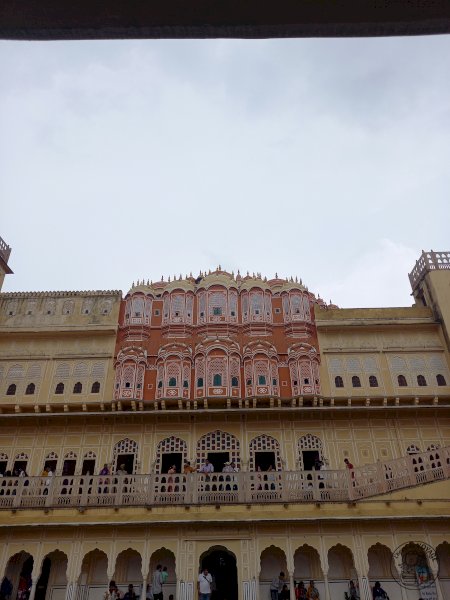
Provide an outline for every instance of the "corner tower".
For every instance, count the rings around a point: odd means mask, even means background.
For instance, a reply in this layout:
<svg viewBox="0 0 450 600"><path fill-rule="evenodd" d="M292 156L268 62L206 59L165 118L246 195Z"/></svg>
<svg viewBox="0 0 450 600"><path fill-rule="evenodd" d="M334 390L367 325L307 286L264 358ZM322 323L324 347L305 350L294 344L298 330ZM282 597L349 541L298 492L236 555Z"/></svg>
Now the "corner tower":
<svg viewBox="0 0 450 600"><path fill-rule="evenodd" d="M450 348L450 252L446 251L440 252L435 252L431 250L430 252L423 251L415 266L409 276L413 294L416 304L420 306L427 306L431 308L436 319L442 323L443 331L448 351Z"/></svg>
<svg viewBox="0 0 450 600"><path fill-rule="evenodd" d="M0 236L0 291L1 291L3 284L4 279L6 274L12 274L13 272L8 265L8 262L11 251L11 247L8 246L4 240Z"/></svg>

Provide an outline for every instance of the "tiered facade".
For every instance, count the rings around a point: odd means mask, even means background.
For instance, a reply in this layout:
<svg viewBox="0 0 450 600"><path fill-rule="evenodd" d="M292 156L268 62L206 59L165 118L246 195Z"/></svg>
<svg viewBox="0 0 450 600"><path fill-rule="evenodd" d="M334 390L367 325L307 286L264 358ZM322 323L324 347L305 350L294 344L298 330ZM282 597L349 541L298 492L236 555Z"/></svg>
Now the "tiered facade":
<svg viewBox="0 0 450 600"><path fill-rule="evenodd" d="M193 600L199 566L208 565L216 578L216 600L269 600L269 581L283 569L294 600L294 581L314 579L323 600L343 600L350 579L356 581L361 599L371 600L371 587L378 579L393 599L450 598L450 528L449 524L450 428L448 419L450 403L450 254L423 254L410 276L416 304L408 308L376 309L342 309L324 303L298 281L216 271L167 281L135 284L123 300L120 292L0 293L0 473L0 568L13 585L12 600L28 585L30 600L98 600L113 577L123 589L131 582L142 592L157 562L168 566L169 579L164 592L178 600ZM433 584L419 591L416 571L402 572L412 554ZM2 274L10 273L8 246L0 246ZM207 459L215 466L213 475L198 472ZM234 462L238 471L222 473L224 463ZM198 471L183 473L186 460ZM345 469L344 458L354 464L354 470ZM109 474L98 474L105 464Z"/></svg>

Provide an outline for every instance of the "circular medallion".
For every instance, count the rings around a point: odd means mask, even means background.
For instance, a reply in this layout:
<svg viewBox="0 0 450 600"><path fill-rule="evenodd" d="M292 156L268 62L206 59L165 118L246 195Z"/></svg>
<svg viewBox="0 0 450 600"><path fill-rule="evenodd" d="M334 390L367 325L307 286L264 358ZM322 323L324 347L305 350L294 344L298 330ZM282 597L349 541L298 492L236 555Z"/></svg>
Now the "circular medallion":
<svg viewBox="0 0 450 600"><path fill-rule="evenodd" d="M413 541L402 544L395 549L392 555L391 566L391 573L396 582L401 586L407 589L414 590L420 590L422 597L431 600L435 598L436 590L434 582L438 575L439 569L439 561L435 550L429 545L423 542ZM432 571L430 567L431 562L436 564L438 568Z"/></svg>

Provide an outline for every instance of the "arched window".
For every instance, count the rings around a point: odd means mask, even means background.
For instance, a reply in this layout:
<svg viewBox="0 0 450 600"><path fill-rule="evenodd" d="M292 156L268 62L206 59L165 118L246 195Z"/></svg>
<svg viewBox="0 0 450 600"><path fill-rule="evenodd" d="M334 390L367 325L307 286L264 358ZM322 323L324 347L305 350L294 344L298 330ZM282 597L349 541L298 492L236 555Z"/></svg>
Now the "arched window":
<svg viewBox="0 0 450 600"><path fill-rule="evenodd" d="M402 387L406 387L407 385L406 377L403 375L398 375L397 379L398 381L398 386Z"/></svg>
<svg viewBox="0 0 450 600"><path fill-rule="evenodd" d="M25 394L28 395L33 395L35 392L35 384L33 383L29 383L26 388L26 390Z"/></svg>
<svg viewBox="0 0 450 600"><path fill-rule="evenodd" d="M63 394L64 392L64 383L61 382L57 384L55 390L55 394Z"/></svg>
<svg viewBox="0 0 450 600"><path fill-rule="evenodd" d="M445 377L441 374L437 374L439 375L436 375L436 379L438 387L439 386L444 386L448 385L446 383Z"/></svg>
<svg viewBox="0 0 450 600"><path fill-rule="evenodd" d="M231 380L231 386L233 387L237 387L239 386L239 382L238 377L233 376Z"/></svg>
<svg viewBox="0 0 450 600"><path fill-rule="evenodd" d="M361 387L361 385L360 378L357 376L352 376L352 385L354 388Z"/></svg>
<svg viewBox="0 0 450 600"><path fill-rule="evenodd" d="M80 394L82 391L82 386L81 382L76 382L74 386L73 391L74 394Z"/></svg>
<svg viewBox="0 0 450 600"><path fill-rule="evenodd" d="M376 376L372 375L369 378L369 383L370 387L378 387L378 381Z"/></svg>
<svg viewBox="0 0 450 600"><path fill-rule="evenodd" d="M176 387L177 385L176 379L175 377L171 377L169 378L168 387Z"/></svg>
<svg viewBox="0 0 450 600"><path fill-rule="evenodd" d="M204 380L203 377L199 377L197 380L197 387L199 388L203 388L204 384Z"/></svg>
<svg viewBox="0 0 450 600"><path fill-rule="evenodd" d="M100 391L100 383L97 381L93 383L91 389L91 393L99 393Z"/></svg>
<svg viewBox="0 0 450 600"><path fill-rule="evenodd" d="M213 377L213 386L222 386L222 375L220 374L214 374Z"/></svg>
<svg viewBox="0 0 450 600"><path fill-rule="evenodd" d="M188 380L184 380L183 383L183 388L188 388L189 386Z"/></svg>
<svg viewBox="0 0 450 600"><path fill-rule="evenodd" d="M335 379L335 387L338 388L343 388L344 386L343 378L340 376L336 376Z"/></svg>
<svg viewBox="0 0 450 600"><path fill-rule="evenodd" d="M16 384L10 384L7 389L6 395L14 395L16 394L16 390L17 388Z"/></svg>
<svg viewBox="0 0 450 600"><path fill-rule="evenodd" d="M161 379L158 383L158 389L161 389L163 385L163 383Z"/></svg>
<svg viewBox="0 0 450 600"><path fill-rule="evenodd" d="M258 378L258 385L266 385L266 377L263 375L259 375Z"/></svg>
<svg viewBox="0 0 450 600"><path fill-rule="evenodd" d="M422 387L427 386L426 380L424 376L423 375L419 375L418 374L417 379L418 386Z"/></svg>

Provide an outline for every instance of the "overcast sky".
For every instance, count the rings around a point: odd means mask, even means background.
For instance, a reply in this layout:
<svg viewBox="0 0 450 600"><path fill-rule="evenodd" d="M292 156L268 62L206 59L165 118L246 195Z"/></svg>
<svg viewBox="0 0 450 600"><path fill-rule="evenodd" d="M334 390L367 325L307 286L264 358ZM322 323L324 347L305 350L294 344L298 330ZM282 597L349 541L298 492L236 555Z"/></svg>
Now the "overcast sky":
<svg viewBox="0 0 450 600"><path fill-rule="evenodd" d="M408 274L423 249L450 250L450 36L431 37L370 39L138 41L0 43L0 234L12 248L10 264L16 274L9 276L2 291L110 289L127 290L136 278L154 279L215 268L220 263L222 268L301 277L310 290L342 306L398 306L411 304Z"/></svg>

